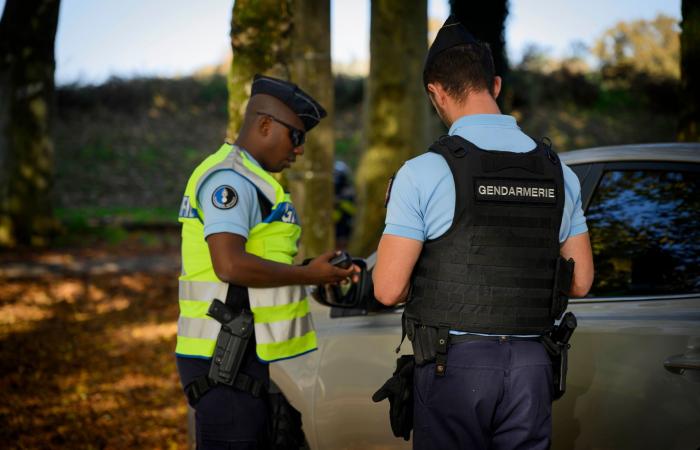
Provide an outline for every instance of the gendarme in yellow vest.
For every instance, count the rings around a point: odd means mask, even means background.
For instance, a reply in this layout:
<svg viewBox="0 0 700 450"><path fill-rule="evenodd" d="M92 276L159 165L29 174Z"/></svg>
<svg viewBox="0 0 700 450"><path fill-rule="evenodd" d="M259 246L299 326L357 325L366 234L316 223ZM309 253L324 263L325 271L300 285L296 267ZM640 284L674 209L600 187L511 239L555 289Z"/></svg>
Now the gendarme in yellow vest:
<svg viewBox="0 0 700 450"><path fill-rule="evenodd" d="M182 272L179 278L179 314L176 353L183 356L210 358L213 353L217 336L221 327L220 323L205 314L214 298L225 301L229 285L219 280L214 272L208 247L204 237L203 214L197 202L198 189L208 176L217 170L233 170L251 182L273 205L271 213L250 230L246 245L246 251L265 259L290 265L297 252L297 243L301 231L296 219L296 213L289 196L272 176L258 166L239 147L224 144L217 152L207 158L195 169L188 182L180 209L179 220L182 224ZM309 309L309 302L303 286L286 286L278 288L248 288L250 304L254 319L257 356L264 361L272 361L294 357L316 349L317 341Z"/></svg>

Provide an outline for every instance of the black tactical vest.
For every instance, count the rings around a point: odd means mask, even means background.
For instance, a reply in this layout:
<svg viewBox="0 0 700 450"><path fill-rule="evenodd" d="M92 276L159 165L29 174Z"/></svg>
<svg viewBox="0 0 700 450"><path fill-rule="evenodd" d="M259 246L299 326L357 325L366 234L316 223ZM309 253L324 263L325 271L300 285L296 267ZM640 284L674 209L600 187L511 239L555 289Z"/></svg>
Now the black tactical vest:
<svg viewBox="0 0 700 450"><path fill-rule="evenodd" d="M559 232L564 202L564 188L562 166L556 154L550 147L540 143L531 152L521 153L482 150L463 138L456 136L444 136L429 149L445 157L455 182L456 202L452 226L440 237L425 242L422 252L413 272L410 299L405 309L405 317L420 324L439 328L489 334L545 334L560 313L556 304L555 271L560 251Z"/></svg>

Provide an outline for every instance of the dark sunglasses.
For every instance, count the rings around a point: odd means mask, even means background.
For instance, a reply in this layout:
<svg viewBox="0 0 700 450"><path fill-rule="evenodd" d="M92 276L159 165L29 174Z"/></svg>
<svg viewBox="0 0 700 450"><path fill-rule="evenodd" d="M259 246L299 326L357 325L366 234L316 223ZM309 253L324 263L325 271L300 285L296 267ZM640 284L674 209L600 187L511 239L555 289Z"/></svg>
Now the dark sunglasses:
<svg viewBox="0 0 700 450"><path fill-rule="evenodd" d="M305 131L299 129L279 119L268 113L261 112L257 112L257 115L261 115L266 116L278 123L284 126L289 130L289 134L290 138L292 144L295 148L301 146L305 141Z"/></svg>

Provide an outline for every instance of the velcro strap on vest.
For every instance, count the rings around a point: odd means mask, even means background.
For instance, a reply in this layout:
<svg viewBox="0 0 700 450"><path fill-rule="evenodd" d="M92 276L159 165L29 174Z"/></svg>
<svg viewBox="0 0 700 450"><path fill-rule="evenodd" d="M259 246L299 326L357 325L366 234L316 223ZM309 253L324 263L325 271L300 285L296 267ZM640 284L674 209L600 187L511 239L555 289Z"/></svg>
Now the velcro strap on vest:
<svg viewBox="0 0 700 450"><path fill-rule="evenodd" d="M203 375L194 379L192 382L185 387L185 392L187 396L189 404L194 407L204 395L214 387L220 385L213 381L207 376ZM254 397L258 398L267 392L265 387L263 381L240 372L231 386L236 389L250 394Z"/></svg>
<svg viewBox="0 0 700 450"><path fill-rule="evenodd" d="M493 157L481 157L482 169L486 172L495 172L510 168L517 168L526 170L532 173L541 174L543 173L543 169L540 160L534 159L523 159L521 154L517 154L511 155L506 153L495 158Z"/></svg>

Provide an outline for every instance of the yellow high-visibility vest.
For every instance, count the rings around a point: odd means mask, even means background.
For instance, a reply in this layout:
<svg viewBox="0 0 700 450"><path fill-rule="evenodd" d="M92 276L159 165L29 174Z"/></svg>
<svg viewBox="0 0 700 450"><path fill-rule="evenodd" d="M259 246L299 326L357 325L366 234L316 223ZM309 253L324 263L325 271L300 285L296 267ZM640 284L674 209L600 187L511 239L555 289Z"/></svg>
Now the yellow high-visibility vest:
<svg viewBox="0 0 700 450"><path fill-rule="evenodd" d="M207 243L204 237L203 213L197 202L197 191L209 175L219 170L233 170L251 182L273 205L271 213L250 230L246 245L246 251L265 259L291 265L297 250L297 244L301 231L289 196L271 175L251 161L245 152L235 146L224 144L218 151L207 158L194 170L187 184L179 213L179 220L182 224L182 270L179 280L179 314L176 353L182 356L209 358L213 355L216 339L222 324L205 315L213 298L225 301L229 285L218 279L214 271ZM309 309L309 300L303 286L286 286L278 288L247 288L253 315L258 358L264 361L272 361L294 357L308 352L317 348L317 341Z"/></svg>

